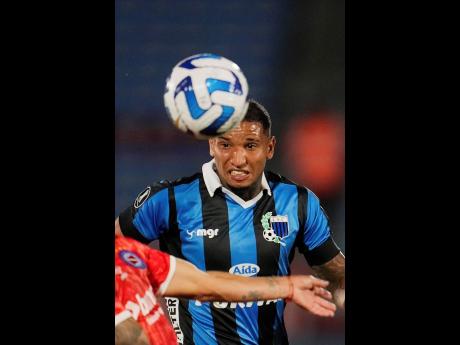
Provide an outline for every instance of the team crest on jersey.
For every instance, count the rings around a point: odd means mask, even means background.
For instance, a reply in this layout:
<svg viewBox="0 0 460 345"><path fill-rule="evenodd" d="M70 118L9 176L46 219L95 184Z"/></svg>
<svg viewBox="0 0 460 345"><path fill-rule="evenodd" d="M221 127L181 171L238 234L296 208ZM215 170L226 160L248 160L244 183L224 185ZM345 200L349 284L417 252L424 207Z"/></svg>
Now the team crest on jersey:
<svg viewBox="0 0 460 345"><path fill-rule="evenodd" d="M136 209L140 207L148 198L151 192L151 187L149 186L139 194L136 199L134 203L134 206Z"/></svg>
<svg viewBox="0 0 460 345"><path fill-rule="evenodd" d="M263 233L264 239L270 242L274 242L285 246L286 244L280 240L284 238L289 235L289 230L288 217L280 215L281 216L272 216L272 212L266 212L262 217L261 221L263 228Z"/></svg>
<svg viewBox="0 0 460 345"><path fill-rule="evenodd" d="M131 266L140 269L145 269L146 265L144 261L135 253L131 251L127 250L123 250L119 252L119 254L120 258L126 263Z"/></svg>

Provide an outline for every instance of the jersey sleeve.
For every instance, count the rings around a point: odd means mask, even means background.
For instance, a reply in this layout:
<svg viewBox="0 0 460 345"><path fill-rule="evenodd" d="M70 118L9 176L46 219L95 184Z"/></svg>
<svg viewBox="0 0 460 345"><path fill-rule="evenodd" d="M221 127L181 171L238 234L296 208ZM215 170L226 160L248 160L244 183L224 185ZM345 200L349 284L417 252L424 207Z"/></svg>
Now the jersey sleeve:
<svg viewBox="0 0 460 345"><path fill-rule="evenodd" d="M303 254L310 265L320 265L326 263L338 254L340 250L332 238L328 218L323 208L321 207L319 198L311 191L307 189L307 202L305 206L306 208L304 224L302 244L300 249Z"/></svg>
<svg viewBox="0 0 460 345"><path fill-rule="evenodd" d="M175 273L176 265L176 260L174 256L165 253L154 249L150 247L147 258L147 263L149 274L149 279L153 287L157 287L156 294L163 295L172 279Z"/></svg>
<svg viewBox="0 0 460 345"><path fill-rule="evenodd" d="M148 243L159 238L161 234L169 228L169 191L170 185L168 181L160 181L160 182L150 185L139 194L133 204L122 212L119 216L119 222L121 230L124 235L135 239L142 243Z"/></svg>

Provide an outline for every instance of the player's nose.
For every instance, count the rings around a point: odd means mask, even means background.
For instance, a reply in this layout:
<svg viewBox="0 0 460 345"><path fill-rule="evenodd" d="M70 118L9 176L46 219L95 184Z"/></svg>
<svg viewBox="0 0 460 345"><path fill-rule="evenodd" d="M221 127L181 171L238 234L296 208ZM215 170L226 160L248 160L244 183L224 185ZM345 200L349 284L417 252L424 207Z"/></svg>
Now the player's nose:
<svg viewBox="0 0 460 345"><path fill-rule="evenodd" d="M246 154L243 148L235 148L232 153L231 158L231 162L234 166L239 167L244 166L247 162Z"/></svg>

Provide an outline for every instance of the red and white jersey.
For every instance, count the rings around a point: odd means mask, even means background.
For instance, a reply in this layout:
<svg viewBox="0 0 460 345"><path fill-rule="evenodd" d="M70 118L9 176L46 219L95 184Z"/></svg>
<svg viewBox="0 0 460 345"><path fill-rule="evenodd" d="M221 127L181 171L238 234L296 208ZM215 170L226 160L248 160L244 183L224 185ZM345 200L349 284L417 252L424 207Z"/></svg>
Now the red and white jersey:
<svg viewBox="0 0 460 345"><path fill-rule="evenodd" d="M175 258L165 253L156 250L129 238L116 236L115 241L115 326L130 317L134 317L144 329L152 345L177 345L177 339L172 327L156 298L164 293L172 278L175 270Z"/></svg>

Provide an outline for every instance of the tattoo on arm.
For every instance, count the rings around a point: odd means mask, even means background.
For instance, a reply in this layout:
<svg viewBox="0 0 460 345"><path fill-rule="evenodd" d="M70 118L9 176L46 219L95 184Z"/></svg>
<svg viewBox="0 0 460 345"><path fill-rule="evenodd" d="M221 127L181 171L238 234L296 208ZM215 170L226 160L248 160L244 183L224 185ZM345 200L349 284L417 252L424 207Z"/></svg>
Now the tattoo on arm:
<svg viewBox="0 0 460 345"><path fill-rule="evenodd" d="M269 287L271 288L275 288L279 285L278 284L273 277L268 277L267 279Z"/></svg>
<svg viewBox="0 0 460 345"><path fill-rule="evenodd" d="M265 280L266 285L268 288L266 291L270 290L270 294L271 296L271 292L277 293L280 287L279 283L276 279L276 277L267 277L263 280ZM262 291L255 290L251 290L248 294L248 297L250 301L262 300L267 299L267 293L264 293L262 289Z"/></svg>
<svg viewBox="0 0 460 345"><path fill-rule="evenodd" d="M345 258L342 253L340 253L325 264L317 266L313 266L312 268L320 278L328 280L330 284L327 289L332 292L339 288L341 289L345 289Z"/></svg>
<svg viewBox="0 0 460 345"><path fill-rule="evenodd" d="M255 301L262 297L260 293L256 291L250 291L248 295L250 301Z"/></svg>

